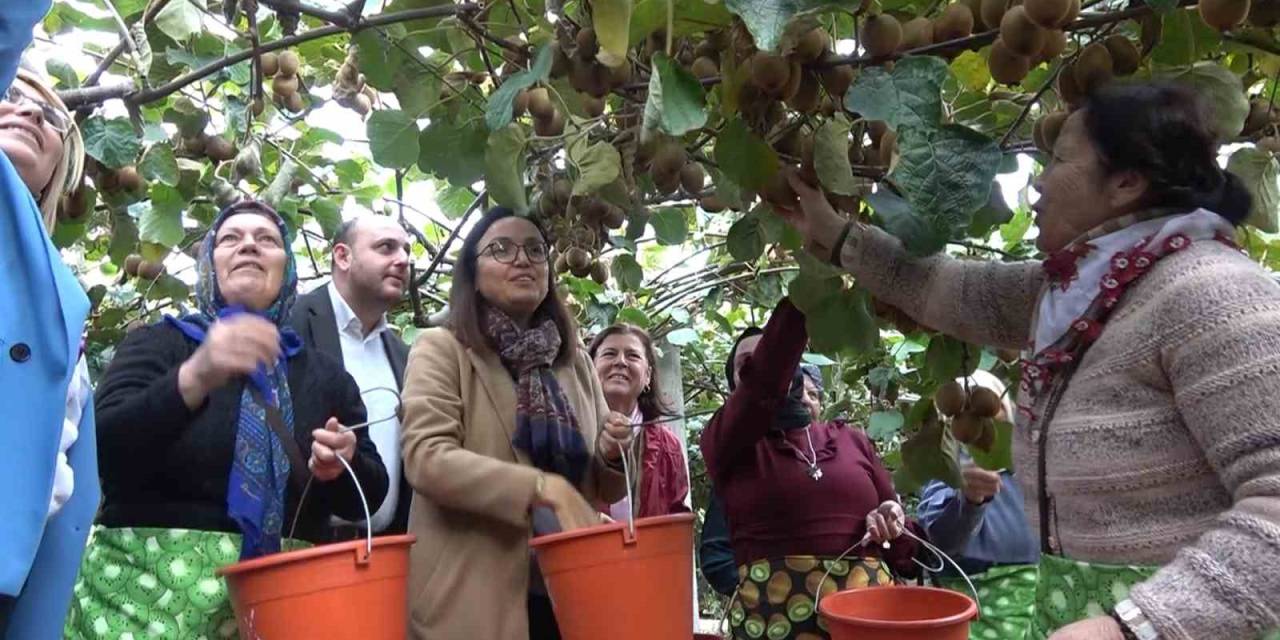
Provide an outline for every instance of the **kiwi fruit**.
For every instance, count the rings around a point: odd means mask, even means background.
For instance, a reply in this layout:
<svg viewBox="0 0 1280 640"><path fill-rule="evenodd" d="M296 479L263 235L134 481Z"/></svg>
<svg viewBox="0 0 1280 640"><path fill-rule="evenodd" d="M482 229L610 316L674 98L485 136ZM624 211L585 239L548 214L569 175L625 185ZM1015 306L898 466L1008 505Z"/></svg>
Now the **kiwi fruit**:
<svg viewBox="0 0 1280 640"><path fill-rule="evenodd" d="M788 101L792 99L799 90L802 79L803 68L799 61L790 58L790 64L788 81L782 92L779 96L783 101Z"/></svg>
<svg viewBox="0 0 1280 640"><path fill-rule="evenodd" d="M804 62L813 62L818 60L830 46L830 37L824 29L815 27L800 37L796 44L795 55Z"/></svg>
<svg viewBox="0 0 1280 640"><path fill-rule="evenodd" d="M586 115L593 118L603 115L605 108L605 100L602 98L598 98L590 96L584 96L582 100L583 109Z"/></svg>
<svg viewBox="0 0 1280 640"><path fill-rule="evenodd" d="M797 90L793 96L786 101L788 106L793 110L800 113L809 114L816 112L821 107L820 81L817 74L807 69L798 74L800 81Z"/></svg>
<svg viewBox="0 0 1280 640"><path fill-rule="evenodd" d="M591 267L590 277L597 283L602 285L606 284L609 278L609 268L602 262L597 260Z"/></svg>
<svg viewBox="0 0 1280 640"><path fill-rule="evenodd" d="M263 75L267 77L276 75L280 68L278 55L274 52L267 52L260 55L260 67Z"/></svg>
<svg viewBox="0 0 1280 640"><path fill-rule="evenodd" d="M564 255L568 267L572 270L576 271L590 268L592 257L587 251L580 247L575 246L567 250Z"/></svg>
<svg viewBox="0 0 1280 640"><path fill-rule="evenodd" d="M691 72L696 78L703 79L714 78L720 75L719 65L716 61L709 57L698 57L691 66Z"/></svg>
<svg viewBox="0 0 1280 640"><path fill-rule="evenodd" d="M513 118L519 118L529 111L528 110L530 94L530 91L526 89L518 92L513 100Z"/></svg>
<svg viewBox="0 0 1280 640"><path fill-rule="evenodd" d="M593 28L589 27L584 27L578 31L575 37L577 56L583 60L589 60L594 59L599 50L596 34Z"/></svg>
<svg viewBox="0 0 1280 640"><path fill-rule="evenodd" d="M625 62L617 67L610 67L601 63L607 77L610 85L610 89L622 86L630 82L632 77L633 71L632 66L629 62Z"/></svg>
<svg viewBox="0 0 1280 640"><path fill-rule="evenodd" d="M283 98L297 93L300 85L299 78L295 75L279 74L274 77L272 81L272 92L276 95Z"/></svg>
<svg viewBox="0 0 1280 640"><path fill-rule="evenodd" d="M947 6L934 22L933 39L937 42L944 42L967 37L972 34L974 26L973 15L967 6L958 3L954 3Z"/></svg>
<svg viewBox="0 0 1280 640"><path fill-rule="evenodd" d="M1070 5L1067 14L1058 25L1058 28L1062 28L1075 21L1079 16L1082 9L1081 0L1070 0Z"/></svg>
<svg viewBox="0 0 1280 640"><path fill-rule="evenodd" d="M571 67L571 61L568 55L566 54L558 41L552 43L552 64L550 72L550 76L554 78L560 78L565 76L569 71Z"/></svg>
<svg viewBox="0 0 1280 640"><path fill-rule="evenodd" d="M1071 0L1024 0L1023 6L1027 16L1035 23L1045 29L1056 29L1065 17L1066 18L1071 7Z"/></svg>
<svg viewBox="0 0 1280 640"><path fill-rule="evenodd" d="M702 197L699 201L699 207L705 211L711 213L718 213L727 209L727 205L714 193L711 193Z"/></svg>
<svg viewBox="0 0 1280 640"><path fill-rule="evenodd" d="M296 75L300 67L300 59L296 53L290 50L286 50L278 53L278 65L280 74L288 76Z"/></svg>
<svg viewBox="0 0 1280 640"><path fill-rule="evenodd" d="M898 151L897 135L895 131L889 130L883 137L878 145L879 153L879 162L881 166L888 167L892 167L892 160Z"/></svg>
<svg viewBox="0 0 1280 640"><path fill-rule="evenodd" d="M256 96L251 104L251 112L256 117L261 116L265 109L265 100L260 96ZM360 98L364 96L356 96Z"/></svg>
<svg viewBox="0 0 1280 640"><path fill-rule="evenodd" d="M761 194L762 199L773 205L789 209L795 208L798 204L798 196L790 184L788 177L792 169L784 167L776 172L764 189Z"/></svg>
<svg viewBox="0 0 1280 640"><path fill-rule="evenodd" d="M139 268L143 260L141 256L136 254L132 254L127 257L123 266L123 269L126 274L130 276L137 276L138 274Z"/></svg>
<svg viewBox="0 0 1280 640"><path fill-rule="evenodd" d="M1056 29L1047 31L1046 33L1044 46L1039 55L1039 61L1046 62L1055 59L1065 51L1067 44L1067 39L1064 31Z"/></svg>
<svg viewBox="0 0 1280 640"><path fill-rule="evenodd" d="M1141 63L1141 54L1136 44L1124 35L1114 34L1104 39L1104 44L1111 56L1113 71L1117 76L1125 76L1130 75L1138 69Z"/></svg>
<svg viewBox="0 0 1280 640"><path fill-rule="evenodd" d="M1261 139L1257 142L1257 147L1273 154L1280 154L1280 137L1274 136L1269 136Z"/></svg>
<svg viewBox="0 0 1280 640"><path fill-rule="evenodd" d="M617 230L621 228L626 224L626 214L624 210L617 206L609 205L606 210L602 218L602 222L606 228Z"/></svg>
<svg viewBox="0 0 1280 640"><path fill-rule="evenodd" d="M1096 88L1110 81L1113 77L1113 63L1111 55L1106 46L1098 42L1093 42L1084 48L1079 56L1073 64L1073 74L1076 85L1085 96Z"/></svg>
<svg viewBox="0 0 1280 640"><path fill-rule="evenodd" d="M656 151L651 164L654 174L679 177L680 172L687 162L687 155L684 149L677 144L672 143L665 145Z"/></svg>
<svg viewBox="0 0 1280 640"><path fill-rule="evenodd" d="M883 138L889 130L887 122L880 120L868 121L867 129L867 133L872 146L879 146Z"/></svg>
<svg viewBox="0 0 1280 640"><path fill-rule="evenodd" d="M680 180L682 188L688 193L695 196L699 195L702 191L705 184L706 175L701 165L696 162L687 162L679 171Z"/></svg>
<svg viewBox="0 0 1280 640"><path fill-rule="evenodd" d="M972 389L968 399L969 405L969 411L975 415L982 418L993 418L1001 411L1001 399L993 390L979 386Z"/></svg>
<svg viewBox="0 0 1280 640"><path fill-rule="evenodd" d="M1038 148L1047 153L1051 152L1063 125L1069 114L1065 112L1056 112L1047 114L1036 121L1033 131L1033 137Z"/></svg>
<svg viewBox="0 0 1280 640"><path fill-rule="evenodd" d="M561 177L554 180L551 185L550 193L555 202L562 208L566 206L572 196L573 183L565 178Z"/></svg>
<svg viewBox="0 0 1280 640"><path fill-rule="evenodd" d="M934 395L935 408L945 416L956 416L964 410L967 398L964 388L959 382L952 380L939 386Z"/></svg>
<svg viewBox="0 0 1280 640"><path fill-rule="evenodd" d="M652 176L654 184L658 193L665 195L675 193L680 187L680 177L678 172L669 174L653 172Z"/></svg>
<svg viewBox="0 0 1280 640"><path fill-rule="evenodd" d="M1079 106L1082 102L1084 97L1084 93L1076 83L1074 69L1076 64L1072 63L1064 66L1058 76L1056 83L1056 88L1060 98L1063 102L1073 109Z"/></svg>
<svg viewBox="0 0 1280 640"><path fill-rule="evenodd" d="M119 169L114 172L115 180L121 190L133 192L140 191L145 184L135 166L129 165Z"/></svg>
<svg viewBox="0 0 1280 640"><path fill-rule="evenodd" d="M1002 18L1008 9L1010 0L981 0L980 8L982 24L988 29L997 29L1000 27Z"/></svg>
<svg viewBox="0 0 1280 640"><path fill-rule="evenodd" d="M561 274L568 272L569 268L566 254L562 252L558 254L555 260L554 265L555 272Z"/></svg>
<svg viewBox="0 0 1280 640"><path fill-rule="evenodd" d="M859 36L860 43L871 57L882 57L894 53L901 42L903 35L901 25L897 19L890 15L882 13L867 19L862 26Z"/></svg>
<svg viewBox="0 0 1280 640"><path fill-rule="evenodd" d="M1247 19L1250 25L1259 28L1271 28L1280 22L1280 0L1252 0Z"/></svg>
<svg viewBox="0 0 1280 640"><path fill-rule="evenodd" d="M205 149L205 153L207 157L215 162L221 162L231 160L237 155L238 151L233 143L220 136L210 136L206 142Z"/></svg>
<svg viewBox="0 0 1280 640"><path fill-rule="evenodd" d="M138 266L136 275L141 279L148 280L154 280L160 277L164 272L164 263L142 260Z"/></svg>
<svg viewBox="0 0 1280 640"><path fill-rule="evenodd" d="M997 349L996 352L997 357L1003 362L1007 364L1017 362L1020 358L1020 352L1015 349Z"/></svg>
<svg viewBox="0 0 1280 640"><path fill-rule="evenodd" d="M849 65L838 65L825 68L820 72L820 78L823 86L829 95L839 100L843 100L856 76L855 70ZM834 53L828 55L835 57Z"/></svg>
<svg viewBox="0 0 1280 640"><path fill-rule="evenodd" d="M554 137L563 134L565 126L565 119L561 112L557 109L553 109L551 116L548 118L534 118L534 129L536 134L541 137Z"/></svg>
<svg viewBox="0 0 1280 640"><path fill-rule="evenodd" d="M1026 76L1030 69L1031 60L1010 50L1001 39L997 39L992 45L989 52L988 61L989 70L993 79L1002 84L1009 85L1015 85L1021 82Z"/></svg>
<svg viewBox="0 0 1280 640"><path fill-rule="evenodd" d="M964 444L972 444L978 441L982 435L983 427L983 419L978 416L966 413L963 413L954 417L951 423L951 430L956 440Z"/></svg>
<svg viewBox="0 0 1280 640"><path fill-rule="evenodd" d="M933 43L935 25L929 18L917 17L902 24L903 37L899 47L900 52L927 46ZM969 19L972 20L972 14Z"/></svg>
<svg viewBox="0 0 1280 640"><path fill-rule="evenodd" d="M305 99L301 93L294 93L284 97L283 102L284 106L289 112L298 113L304 110L306 106Z"/></svg>
<svg viewBox="0 0 1280 640"><path fill-rule="evenodd" d="M1256 99L1250 102L1250 109L1242 129L1241 134L1245 136L1251 135L1260 131L1268 124L1272 121L1275 111L1266 99Z"/></svg>
<svg viewBox="0 0 1280 640"><path fill-rule="evenodd" d="M757 52L750 61L751 78L753 85L763 93L767 95L776 96L781 95L788 87L791 77L792 65L787 58L763 52Z"/></svg>
<svg viewBox="0 0 1280 640"><path fill-rule="evenodd" d="M527 106L528 110L533 117L539 119L550 119L554 114L556 108L546 88L538 87L527 90Z"/></svg>
<svg viewBox="0 0 1280 640"><path fill-rule="evenodd" d="M1250 0L1201 0L1198 5L1198 9L1203 21L1209 26L1220 31L1226 31L1234 28L1242 24L1250 12Z"/></svg>
<svg viewBox="0 0 1280 640"><path fill-rule="evenodd" d="M1011 8L1004 14L1000 26L1000 39L1010 51L1024 57L1038 56L1044 47L1046 31L1030 19L1026 12L1025 6L1019 5Z"/></svg>

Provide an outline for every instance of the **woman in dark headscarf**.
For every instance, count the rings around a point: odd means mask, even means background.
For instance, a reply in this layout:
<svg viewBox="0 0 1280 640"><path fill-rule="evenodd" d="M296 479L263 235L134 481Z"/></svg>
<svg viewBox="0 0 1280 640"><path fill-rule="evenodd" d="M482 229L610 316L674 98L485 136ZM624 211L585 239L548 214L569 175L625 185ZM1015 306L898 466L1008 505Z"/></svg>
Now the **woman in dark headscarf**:
<svg viewBox="0 0 1280 640"><path fill-rule="evenodd" d="M244 201L222 211L206 236L199 258L198 313L137 329L120 344L95 398L99 457L105 499L83 564L66 630L67 638L123 637L230 638L238 633L223 582L213 574L219 566L281 550L310 474L315 480L297 518L297 539L322 542L330 516L363 519L358 492L338 456L350 465L375 511L389 486L385 469L365 430L347 431L342 427L366 421L356 382L325 354L306 350L285 322L296 292L294 260L283 220L265 204Z"/></svg>
<svg viewBox="0 0 1280 640"><path fill-rule="evenodd" d="M733 638L807 639L828 637L815 611L816 597L845 589L892 583L896 576L915 575L915 541L898 538L908 525L889 477L866 434L841 422L815 422L805 395L805 375L798 367L807 342L804 316L785 298L763 330L750 327L737 339L725 365L731 393L724 407L714 415L700 438L703 454L717 496L722 499L740 579L729 617ZM844 560L835 560L866 536L870 540Z"/></svg>

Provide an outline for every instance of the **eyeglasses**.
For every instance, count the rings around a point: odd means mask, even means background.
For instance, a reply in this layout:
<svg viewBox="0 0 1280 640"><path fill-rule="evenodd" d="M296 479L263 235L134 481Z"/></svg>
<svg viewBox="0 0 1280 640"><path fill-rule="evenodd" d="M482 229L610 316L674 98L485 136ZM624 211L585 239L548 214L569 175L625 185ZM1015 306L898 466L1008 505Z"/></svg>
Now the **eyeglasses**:
<svg viewBox="0 0 1280 640"><path fill-rule="evenodd" d="M56 131L61 134L66 134L70 129L70 122L67 115L47 102L29 95L15 86L10 86L2 99L15 105L30 104L40 109L44 120Z"/></svg>
<svg viewBox="0 0 1280 640"><path fill-rule="evenodd" d="M508 238L498 238L481 249L480 255L488 254L497 262L509 264L517 260L519 253L522 249L530 262L537 264L545 263L548 258L548 246L540 241L532 241L526 244L518 243Z"/></svg>

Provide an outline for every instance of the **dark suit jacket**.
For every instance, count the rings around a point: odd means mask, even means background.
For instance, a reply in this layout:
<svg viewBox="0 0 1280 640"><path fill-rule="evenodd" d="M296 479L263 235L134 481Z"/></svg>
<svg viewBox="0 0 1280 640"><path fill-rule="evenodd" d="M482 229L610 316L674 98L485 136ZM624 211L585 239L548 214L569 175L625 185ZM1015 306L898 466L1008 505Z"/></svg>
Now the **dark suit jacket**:
<svg viewBox="0 0 1280 640"><path fill-rule="evenodd" d="M344 362L329 288L326 284L298 298L292 311L290 322L294 329L303 339L307 348L318 350ZM381 339L399 389L403 389L405 369L410 347L391 331L382 332ZM383 534L388 535L406 533L408 517L412 491L404 477L402 464L397 508L394 517Z"/></svg>

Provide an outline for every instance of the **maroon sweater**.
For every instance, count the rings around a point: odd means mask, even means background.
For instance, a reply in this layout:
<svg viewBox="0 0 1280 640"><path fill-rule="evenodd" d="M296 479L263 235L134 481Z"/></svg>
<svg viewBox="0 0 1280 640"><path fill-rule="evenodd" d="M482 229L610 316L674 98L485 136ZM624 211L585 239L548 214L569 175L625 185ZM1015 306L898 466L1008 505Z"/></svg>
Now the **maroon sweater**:
<svg viewBox="0 0 1280 640"><path fill-rule="evenodd" d="M755 351L740 371L740 382L724 406L713 417L701 435L701 446L709 476L725 507L737 564L791 555L838 556L865 535L865 516L886 500L897 500L890 475L881 463L870 440L861 430L850 428L842 422L814 422L809 429L823 478L814 482L796 449L809 456L809 444L804 429L782 432L772 428L774 415L787 392L808 340L804 316L785 298L774 312ZM916 550L916 541L903 536L887 552L873 543L851 556L883 556L899 575L916 575L916 566L910 560ZM920 536L920 528L911 523L912 531Z"/></svg>

